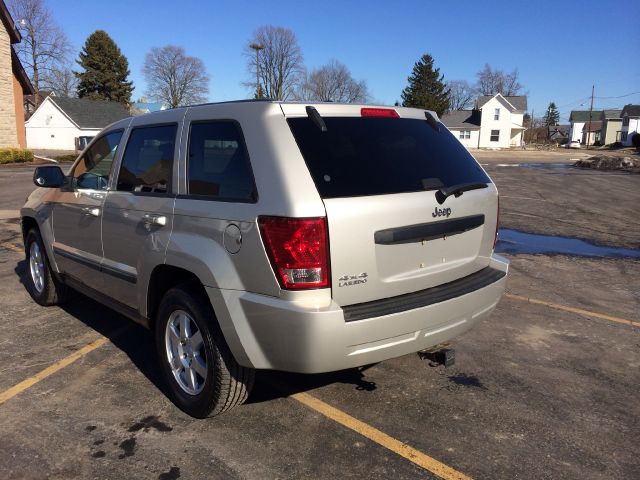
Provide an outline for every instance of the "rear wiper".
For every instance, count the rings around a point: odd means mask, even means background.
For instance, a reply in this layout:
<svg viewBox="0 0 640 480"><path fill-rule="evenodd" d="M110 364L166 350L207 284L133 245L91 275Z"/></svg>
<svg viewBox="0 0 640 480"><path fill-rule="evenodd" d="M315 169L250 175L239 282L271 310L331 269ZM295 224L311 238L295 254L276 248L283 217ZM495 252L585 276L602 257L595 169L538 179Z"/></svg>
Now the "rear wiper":
<svg viewBox="0 0 640 480"><path fill-rule="evenodd" d="M319 129L323 132L327 132L327 127L323 119L315 107L310 106L306 106L305 110L308 116Z"/></svg>
<svg viewBox="0 0 640 480"><path fill-rule="evenodd" d="M450 196L453 195L456 197L460 196L466 191L478 189L487 188L488 184L484 183L475 182L471 183L467 183L455 185L445 188L439 189L436 193L436 199L440 205Z"/></svg>
<svg viewBox="0 0 640 480"><path fill-rule="evenodd" d="M439 133L441 131L438 122L430 111L425 111L425 117L428 124L430 126Z"/></svg>

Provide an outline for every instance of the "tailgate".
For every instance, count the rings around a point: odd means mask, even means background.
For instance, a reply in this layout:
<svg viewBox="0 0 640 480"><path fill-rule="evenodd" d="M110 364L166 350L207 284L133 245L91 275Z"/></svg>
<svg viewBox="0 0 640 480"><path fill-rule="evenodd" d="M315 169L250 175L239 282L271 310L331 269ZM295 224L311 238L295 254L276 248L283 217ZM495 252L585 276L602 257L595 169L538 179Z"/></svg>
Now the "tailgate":
<svg viewBox="0 0 640 480"><path fill-rule="evenodd" d="M329 236L333 298L340 305L345 306L415 292L462 278L486 267L492 254L497 222L497 189L480 166L460 143L432 113L414 109L318 105L285 110L287 121L326 209Z"/></svg>
<svg viewBox="0 0 640 480"><path fill-rule="evenodd" d="M443 205L439 205L433 192L421 192L390 195L325 200L329 231L333 297L338 304L344 306L409 293L443 284L471 274L487 266L492 252L496 226L497 194L495 187L467 192L458 198L450 197ZM437 215L436 208L444 212L441 217Z"/></svg>

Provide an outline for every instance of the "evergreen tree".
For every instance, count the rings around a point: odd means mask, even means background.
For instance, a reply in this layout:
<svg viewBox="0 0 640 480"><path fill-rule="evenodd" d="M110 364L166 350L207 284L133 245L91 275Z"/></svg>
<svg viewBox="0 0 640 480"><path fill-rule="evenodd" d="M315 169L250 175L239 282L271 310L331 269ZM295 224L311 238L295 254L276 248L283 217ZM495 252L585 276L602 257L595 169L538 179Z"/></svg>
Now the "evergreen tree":
<svg viewBox="0 0 640 480"><path fill-rule="evenodd" d="M429 55L425 53L415 64L411 75L408 79L409 84L403 91L401 95L402 101L402 105L406 107L413 107L435 111L439 116L448 110L450 102L449 98L450 94L450 89L446 87L439 69L433 67L433 58Z"/></svg>
<svg viewBox="0 0 640 480"><path fill-rule="evenodd" d="M548 107L547 111L544 117L544 120L546 127L558 125L560 115L554 102L551 102Z"/></svg>
<svg viewBox="0 0 640 480"><path fill-rule="evenodd" d="M77 93L79 98L86 98L94 100L106 100L129 104L133 90L132 82L127 80L130 73L127 60L118 47L105 31L97 30L88 37L76 62L85 70L81 72L74 72L78 79Z"/></svg>

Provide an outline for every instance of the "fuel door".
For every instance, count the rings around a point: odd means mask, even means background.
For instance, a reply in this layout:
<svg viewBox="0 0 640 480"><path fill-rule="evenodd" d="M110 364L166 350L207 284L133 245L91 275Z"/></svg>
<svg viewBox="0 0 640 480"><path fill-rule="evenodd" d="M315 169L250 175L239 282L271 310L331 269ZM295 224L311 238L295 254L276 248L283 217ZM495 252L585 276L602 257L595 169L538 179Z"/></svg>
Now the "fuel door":
<svg viewBox="0 0 640 480"><path fill-rule="evenodd" d="M242 243L242 234L240 228L235 224L228 224L224 232L223 239L223 243L225 248L229 253L234 254L238 253L240 251Z"/></svg>

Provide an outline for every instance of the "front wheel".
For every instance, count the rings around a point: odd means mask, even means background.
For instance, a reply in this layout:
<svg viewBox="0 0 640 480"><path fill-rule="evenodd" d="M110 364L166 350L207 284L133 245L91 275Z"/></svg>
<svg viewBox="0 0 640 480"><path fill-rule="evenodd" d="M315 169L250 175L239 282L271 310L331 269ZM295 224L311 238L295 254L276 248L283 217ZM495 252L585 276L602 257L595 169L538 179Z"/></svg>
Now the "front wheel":
<svg viewBox="0 0 640 480"><path fill-rule="evenodd" d="M233 357L216 322L213 310L207 299L184 286L171 289L164 296L159 307L155 325L155 337L158 356L164 378L174 402L180 408L193 417L202 418L219 414L245 401L249 394L254 380L254 370L240 366Z"/></svg>
<svg viewBox="0 0 640 480"><path fill-rule="evenodd" d="M63 303L67 296L67 287L58 281L54 276L51 270L42 239L37 229L31 229L25 238L25 249L28 266L27 278L25 283L28 291L32 298L40 305L47 306Z"/></svg>

